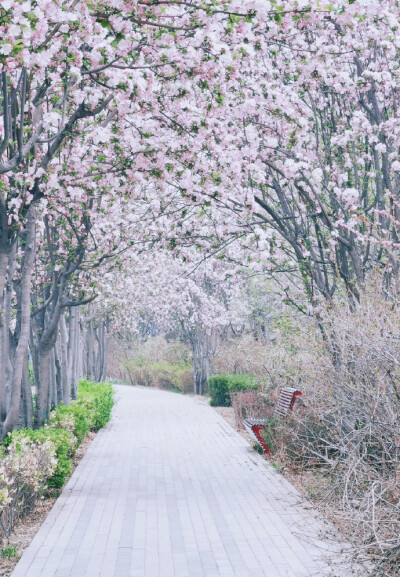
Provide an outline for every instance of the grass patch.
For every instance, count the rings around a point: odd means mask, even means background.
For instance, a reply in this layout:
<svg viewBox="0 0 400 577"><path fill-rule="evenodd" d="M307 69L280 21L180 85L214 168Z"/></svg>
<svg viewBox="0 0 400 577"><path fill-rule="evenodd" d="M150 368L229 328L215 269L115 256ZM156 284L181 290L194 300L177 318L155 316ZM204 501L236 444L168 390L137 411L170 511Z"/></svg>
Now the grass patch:
<svg viewBox="0 0 400 577"><path fill-rule="evenodd" d="M0 550L0 557L3 558L11 559L15 559L19 557L18 549L16 545L8 545L8 546Z"/></svg>

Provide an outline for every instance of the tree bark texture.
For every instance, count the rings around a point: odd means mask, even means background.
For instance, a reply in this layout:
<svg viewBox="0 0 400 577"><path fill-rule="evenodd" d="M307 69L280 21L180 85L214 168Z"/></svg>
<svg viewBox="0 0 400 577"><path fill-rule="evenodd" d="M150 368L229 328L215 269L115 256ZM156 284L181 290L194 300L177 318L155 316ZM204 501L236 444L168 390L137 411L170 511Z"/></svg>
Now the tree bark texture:
<svg viewBox="0 0 400 577"><path fill-rule="evenodd" d="M2 410L3 414L7 412L2 424L1 437L4 438L14 427L18 417L21 397L22 382L23 370L28 352L31 319L30 315L31 297L31 278L35 254L35 233L36 207L32 204L29 209L26 224L25 245L24 247L25 251L22 265L20 286L17 292L18 305L17 312L17 325L15 335L15 349L11 359L7 359L7 366L11 366L11 374L7 374L7 369L3 365L0 369L1 373L6 369L6 381L8 380L10 388L10 397L9 406ZM4 354L7 358L7 349ZM1 401L4 402L3 396Z"/></svg>

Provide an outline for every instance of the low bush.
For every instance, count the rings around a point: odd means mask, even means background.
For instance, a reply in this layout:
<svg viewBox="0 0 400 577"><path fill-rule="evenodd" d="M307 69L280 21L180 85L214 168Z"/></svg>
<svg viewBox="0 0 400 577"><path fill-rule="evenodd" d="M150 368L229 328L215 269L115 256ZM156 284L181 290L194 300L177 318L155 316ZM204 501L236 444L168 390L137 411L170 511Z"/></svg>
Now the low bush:
<svg viewBox="0 0 400 577"><path fill-rule="evenodd" d="M125 369L129 372L131 382L136 385L153 387L168 390L175 390L184 393L193 392L194 385L193 382L193 370L191 366L186 364L176 364L165 361L150 362L145 359L140 358L134 361L126 361L124 364Z"/></svg>
<svg viewBox="0 0 400 577"><path fill-rule="evenodd" d="M232 402L232 395L236 392L248 390L255 390L258 388L258 384L253 375L241 374L222 374L211 376L208 380L209 393L211 398L210 404L213 406L231 406Z"/></svg>
<svg viewBox="0 0 400 577"><path fill-rule="evenodd" d="M78 403L87 410L89 426L89 429L96 432L107 424L111 417L111 413L114 402L114 398L112 386L110 383L96 383L83 379L79 382L78 393Z"/></svg>
<svg viewBox="0 0 400 577"><path fill-rule="evenodd" d="M47 484L48 479L52 477L57 466L56 450L54 444L49 440L42 441L34 440L26 436L13 434L7 441L7 446L2 445L0 455L0 541L7 539L17 521L29 513L35 506L38 498Z"/></svg>
<svg viewBox="0 0 400 577"><path fill-rule="evenodd" d="M51 488L59 488L63 486L72 469L72 462L71 458L75 452L76 444L76 439L72 433L67 430L54 428L44 427L36 430L24 429L13 432L9 438L16 446L21 445L22 440L27 440L39 446L44 444L49 443L53 446L57 463L51 476L47 477L47 486Z"/></svg>
<svg viewBox="0 0 400 577"><path fill-rule="evenodd" d="M91 428L91 419L87 408L80 401L74 401L69 405L60 405L57 410L52 412L50 416L50 426L55 429L61 429L66 430L73 434L76 439L77 445L81 443Z"/></svg>
<svg viewBox="0 0 400 577"><path fill-rule="evenodd" d="M79 383L78 398L67 406L61 405L51 413L49 425L36 430L24 429L12 432L0 446L0 542L7 538L17 520L31 511L35 505L38 497L46 488L58 489L62 487L72 470L72 458L77 448L86 436L89 430L97 431L109 421L114 400L112 386L108 383L93 383L84 379Z"/></svg>

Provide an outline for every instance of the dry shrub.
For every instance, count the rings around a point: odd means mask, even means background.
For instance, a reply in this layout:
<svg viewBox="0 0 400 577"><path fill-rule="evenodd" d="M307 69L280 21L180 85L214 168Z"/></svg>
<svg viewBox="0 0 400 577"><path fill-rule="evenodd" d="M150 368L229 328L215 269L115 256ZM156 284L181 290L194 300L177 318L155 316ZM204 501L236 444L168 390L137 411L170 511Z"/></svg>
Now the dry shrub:
<svg viewBox="0 0 400 577"><path fill-rule="evenodd" d="M316 471L322 478L318 499L342 526L348 541L354 544L354 559L363 566L362 575L391 576L399 574L400 566L400 332L399 306L391 301L383 301L379 290L371 286L355 311L343 306L333 309L324 320L325 334L325 345L321 347L322 339L313 339L308 330L297 334L297 356L302 356L302 378L303 404L296 409L287 421L277 423L278 434L284 440L286 465L299 472Z"/></svg>
<svg viewBox="0 0 400 577"><path fill-rule="evenodd" d="M301 382L312 357L311 352L305 349L298 355L301 338L305 341L310 338L315 339L315 325L310 318L300 319L289 315L282 317L275 322L271 340L267 342L255 341L251 334L244 334L238 338L233 339L220 343L213 361L213 369L216 374L225 373L238 373L255 375L257 381L266 389L279 388L286 386L297 386ZM319 341L315 342L320 346Z"/></svg>
<svg viewBox="0 0 400 577"><path fill-rule="evenodd" d="M274 460L302 479L298 484L304 488L308 481L311 495L343 532L343 536L353 547L353 558L362 576L389 577L400 574L400 305L392 300L384 300L379 286L369 286L363 295L362 303L351 309L343 303L334 307L320 319L325 331L324 338L312 319L283 319L275 333L274 343L261 344L246 336L221 346L214 364L220 372L233 370L255 374L265 387L278 390L287 385L298 387L304 395L287 418L277 420L269 433ZM263 409L258 400L246 395L235 397L234 406L237 421L248 410L262 415Z"/></svg>
<svg viewBox="0 0 400 577"><path fill-rule="evenodd" d="M265 419L272 418L276 399L276 395L274 391L270 391L270 394L261 393L260 391L252 390L248 390L244 391L238 391L232 395L232 406L234 410L235 422L237 428L243 428L243 418L258 419Z"/></svg>

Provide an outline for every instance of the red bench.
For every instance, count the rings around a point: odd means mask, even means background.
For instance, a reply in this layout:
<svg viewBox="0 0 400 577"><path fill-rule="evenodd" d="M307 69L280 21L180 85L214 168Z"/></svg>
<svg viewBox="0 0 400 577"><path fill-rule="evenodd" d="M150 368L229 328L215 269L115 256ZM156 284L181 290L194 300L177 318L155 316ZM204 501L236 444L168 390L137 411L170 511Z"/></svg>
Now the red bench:
<svg viewBox="0 0 400 577"><path fill-rule="evenodd" d="M297 397L301 396L303 394L298 389L291 387L286 387L281 390L279 397L274 410L274 416L286 417L289 411L293 409ZM266 419L248 418L244 418L243 423L245 428L256 443L259 446L264 450L266 454L270 454L270 451L266 443L262 437L261 433L266 427L267 423Z"/></svg>

